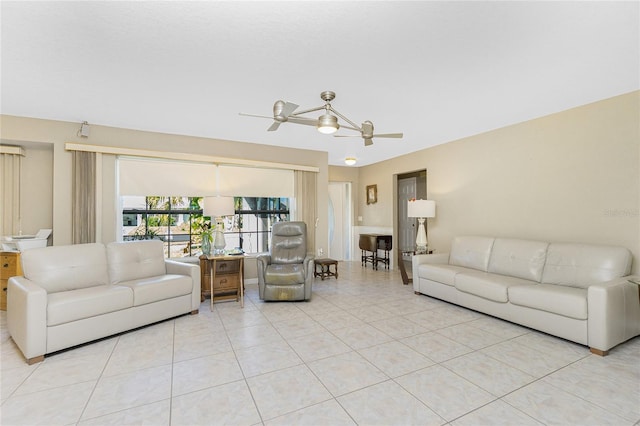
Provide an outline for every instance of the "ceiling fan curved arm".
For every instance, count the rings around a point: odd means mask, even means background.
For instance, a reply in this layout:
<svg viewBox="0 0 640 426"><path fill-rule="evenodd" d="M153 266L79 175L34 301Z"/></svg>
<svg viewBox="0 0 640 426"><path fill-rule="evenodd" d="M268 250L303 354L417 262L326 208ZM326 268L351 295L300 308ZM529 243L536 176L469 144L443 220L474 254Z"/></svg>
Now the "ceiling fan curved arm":
<svg viewBox="0 0 640 426"><path fill-rule="evenodd" d="M341 126L340 124L340 129L348 129L356 131L362 133L362 130L359 128L354 127L342 124ZM359 138L359 135L358 136Z"/></svg>
<svg viewBox="0 0 640 426"><path fill-rule="evenodd" d="M324 104L323 106L313 108L305 110L295 112L295 113L290 114L290 116L297 116L312 112L321 110L325 109L325 108Z"/></svg>
<svg viewBox="0 0 640 426"><path fill-rule="evenodd" d="M350 128L357 131L362 132L362 130L359 126L337 111L330 105L328 105L328 109L336 115L351 125L353 127L341 126L342 127Z"/></svg>

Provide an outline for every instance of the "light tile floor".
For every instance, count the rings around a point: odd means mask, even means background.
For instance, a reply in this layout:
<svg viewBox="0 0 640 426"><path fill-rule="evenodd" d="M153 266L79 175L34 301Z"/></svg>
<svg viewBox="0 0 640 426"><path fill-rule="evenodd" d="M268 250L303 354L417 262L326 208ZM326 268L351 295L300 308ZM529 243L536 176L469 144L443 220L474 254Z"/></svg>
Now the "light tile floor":
<svg viewBox="0 0 640 426"><path fill-rule="evenodd" d="M202 303L199 315L181 317L49 356L41 363L29 367L7 334L5 311L0 316L1 358L0 421L1 425L215 425L431 425L541 425L631 425L640 423L640 338L636 338L613 349L608 357L591 356L588 348L424 296L415 295L411 286L403 286L398 271L362 269L359 262L340 262L340 279L315 280L311 303L263 303L258 297L256 284L247 286L244 310L235 302L217 303L212 313L208 300Z"/></svg>

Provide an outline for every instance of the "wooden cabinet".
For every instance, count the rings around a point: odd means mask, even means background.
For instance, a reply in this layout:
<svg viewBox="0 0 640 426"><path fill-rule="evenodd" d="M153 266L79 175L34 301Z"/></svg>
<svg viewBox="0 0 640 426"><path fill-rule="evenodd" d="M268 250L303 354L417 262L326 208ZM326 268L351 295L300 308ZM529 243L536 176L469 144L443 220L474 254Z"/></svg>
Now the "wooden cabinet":
<svg viewBox="0 0 640 426"><path fill-rule="evenodd" d="M1 261L0 280L1 285L0 306L0 310L7 310L7 292L8 280L10 277L22 275L20 259L20 252L0 252Z"/></svg>
<svg viewBox="0 0 640 426"><path fill-rule="evenodd" d="M244 282L243 278L244 260L244 256L210 256L202 255L200 258L201 280L201 301L207 296L211 296L211 308L215 300L222 300L235 299L241 302L241 307L243 307L243 288Z"/></svg>

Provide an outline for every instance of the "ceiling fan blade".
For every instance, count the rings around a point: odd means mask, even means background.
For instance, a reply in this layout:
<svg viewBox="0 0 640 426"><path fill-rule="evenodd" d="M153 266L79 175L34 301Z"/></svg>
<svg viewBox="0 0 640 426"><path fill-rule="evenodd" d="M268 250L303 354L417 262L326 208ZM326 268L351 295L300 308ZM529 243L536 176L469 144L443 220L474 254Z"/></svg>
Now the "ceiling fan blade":
<svg viewBox="0 0 640 426"><path fill-rule="evenodd" d="M281 114L285 117L289 117L291 113L293 113L294 110L298 108L298 105L289 102L285 102L284 106L283 106Z"/></svg>
<svg viewBox="0 0 640 426"><path fill-rule="evenodd" d="M272 125L266 130L269 131L274 131L278 129L281 123L277 121L274 121Z"/></svg>
<svg viewBox="0 0 640 426"><path fill-rule="evenodd" d="M403 133L391 133L387 134L376 134L372 135L372 137L389 138L401 138L403 137Z"/></svg>
<svg viewBox="0 0 640 426"><path fill-rule="evenodd" d="M292 117L290 116L287 121L291 122L291 123L307 125L312 126L316 126L317 124L317 120L308 118L300 117Z"/></svg>
<svg viewBox="0 0 640 426"><path fill-rule="evenodd" d="M334 137L351 138L357 137L359 138L363 137L360 135L334 135Z"/></svg>
<svg viewBox="0 0 640 426"><path fill-rule="evenodd" d="M365 138L364 141L365 143L364 144L365 146L369 146L373 144L373 142L372 138Z"/></svg>
<svg viewBox="0 0 640 426"><path fill-rule="evenodd" d="M239 115L244 116L254 117L270 119L273 120L273 117L271 116L267 116L259 115L244 113L240 112Z"/></svg>

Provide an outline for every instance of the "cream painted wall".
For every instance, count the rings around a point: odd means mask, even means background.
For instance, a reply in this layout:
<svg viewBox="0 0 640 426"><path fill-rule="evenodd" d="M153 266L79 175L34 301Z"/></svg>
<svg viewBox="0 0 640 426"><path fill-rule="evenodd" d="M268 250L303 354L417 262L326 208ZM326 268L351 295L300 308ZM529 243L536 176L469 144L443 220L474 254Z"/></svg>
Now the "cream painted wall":
<svg viewBox="0 0 640 426"><path fill-rule="evenodd" d="M363 194L367 185L378 184L378 204L366 205L364 198L359 198L356 215L363 215L363 226L395 226L395 175L426 167L428 175L428 198L437 202L437 217L428 221L430 245L440 252L448 252L452 237L465 234L500 236L562 242L579 242L618 245L629 248L634 256L634 273L640 273L640 92L634 92L519 124L430 148L359 169L358 193Z"/></svg>
<svg viewBox="0 0 640 426"><path fill-rule="evenodd" d="M22 163L21 176L21 191L23 195L21 201L21 220L22 234L33 235L40 229L47 229L53 227L52 212L53 188L52 176L53 172L53 146L49 144L31 144L24 146L25 152Z"/></svg>
<svg viewBox="0 0 640 426"><path fill-rule="evenodd" d="M13 141L18 143L45 142L53 145L53 160L52 173L49 178L53 183L52 218L55 245L71 244L71 183L72 153L65 151L64 144L68 142L182 153L204 154L226 157L314 166L319 169L317 202L319 218L316 239L316 247L327 247L327 196L328 178L327 153L323 152L274 147L265 145L165 134L91 125L91 133L89 138L80 138L77 134L80 124L74 123L0 115L0 139ZM102 168L101 190L102 194L102 225L98 232L104 242L115 241L117 232L116 221L119 214L115 200L115 159L110 155L103 155L100 163ZM25 198L38 197L38 193L25 194Z"/></svg>

